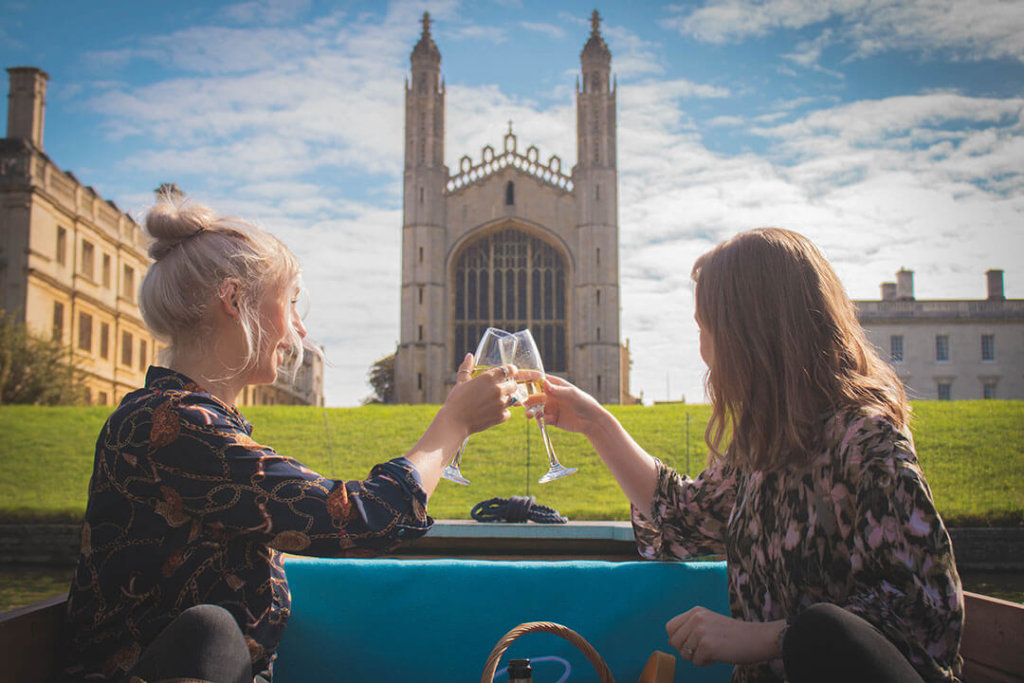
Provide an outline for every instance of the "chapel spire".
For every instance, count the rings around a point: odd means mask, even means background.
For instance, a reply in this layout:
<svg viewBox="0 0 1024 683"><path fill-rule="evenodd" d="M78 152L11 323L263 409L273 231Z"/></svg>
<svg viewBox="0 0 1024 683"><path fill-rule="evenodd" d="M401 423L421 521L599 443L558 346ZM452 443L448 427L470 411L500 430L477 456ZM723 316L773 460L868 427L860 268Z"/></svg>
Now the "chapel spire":
<svg viewBox="0 0 1024 683"><path fill-rule="evenodd" d="M429 62L439 66L441 57L439 49L432 39L430 31L431 21L429 12L424 12L422 19L422 31L420 39L413 49L411 56L412 63L423 62Z"/></svg>

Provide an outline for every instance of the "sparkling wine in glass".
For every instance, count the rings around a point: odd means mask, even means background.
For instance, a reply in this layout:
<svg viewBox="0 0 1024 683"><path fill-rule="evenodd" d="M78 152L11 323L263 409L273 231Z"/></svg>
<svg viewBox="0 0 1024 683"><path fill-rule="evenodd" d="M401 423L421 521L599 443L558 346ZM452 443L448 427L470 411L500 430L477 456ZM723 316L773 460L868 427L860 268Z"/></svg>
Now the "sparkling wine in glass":
<svg viewBox="0 0 1024 683"><path fill-rule="evenodd" d="M471 374L473 378L491 369L508 363L512 354L512 350L516 342L512 334L497 328L488 328L480 340L475 355L475 364ZM442 472L441 476L450 481L464 485L469 485L470 481L463 476L460 470L460 464L468 440L467 436L458 449L456 454Z"/></svg>
<svg viewBox="0 0 1024 683"><path fill-rule="evenodd" d="M513 334L516 343L513 348L514 353L508 361L516 366L518 370L532 370L540 374L518 381L520 385L515 398L522 404L528 395L543 395L543 363L535 341L530 331L526 329ZM536 418L549 461L549 471L539 479L539 483L545 483L575 473L578 469L565 467L559 463L546 430L543 403L529 408L527 414Z"/></svg>

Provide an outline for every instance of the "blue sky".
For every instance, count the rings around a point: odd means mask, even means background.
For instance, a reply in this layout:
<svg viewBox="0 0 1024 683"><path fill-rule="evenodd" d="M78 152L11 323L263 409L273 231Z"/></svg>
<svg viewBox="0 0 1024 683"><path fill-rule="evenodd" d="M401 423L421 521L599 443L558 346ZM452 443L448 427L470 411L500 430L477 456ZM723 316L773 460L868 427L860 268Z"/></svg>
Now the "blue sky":
<svg viewBox="0 0 1024 683"><path fill-rule="evenodd" d="M737 231L766 224L792 228L811 236L831 259L853 298L878 298L879 286L901 267L913 269L918 299L984 298L986 269L1004 268L1007 296L1024 299L1024 2L1015 0L702 0L598 4L618 86L622 334L633 350L632 390L646 398L703 400L688 270L697 256ZM567 170L575 161L574 85L594 3L524 0L409 2L284 1L143 3L0 0L0 64L39 66L50 75L44 145L52 160L128 212L140 218L160 182L173 182L217 209L249 217L286 239L303 262L313 303L307 326L328 351L327 404L355 405L370 392L365 376L372 361L395 348L399 315L403 85L423 10L430 10L448 89L446 159L450 169L464 153L478 160L484 144L499 146L510 118L520 142L560 156Z"/></svg>

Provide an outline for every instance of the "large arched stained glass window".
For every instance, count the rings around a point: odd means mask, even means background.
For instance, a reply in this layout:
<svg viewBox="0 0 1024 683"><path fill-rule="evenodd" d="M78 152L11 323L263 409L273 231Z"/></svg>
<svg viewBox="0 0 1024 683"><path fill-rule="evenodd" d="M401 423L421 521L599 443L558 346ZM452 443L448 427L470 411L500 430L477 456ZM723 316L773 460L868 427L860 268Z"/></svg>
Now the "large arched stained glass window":
<svg viewBox="0 0 1024 683"><path fill-rule="evenodd" d="M563 373L567 371L567 351L566 314L567 303L565 261L559 251L545 241L512 227L482 236L465 248L454 265L454 325L453 370L460 364L465 354L473 351L486 328L492 326L511 331L530 329L538 344L546 371Z"/></svg>

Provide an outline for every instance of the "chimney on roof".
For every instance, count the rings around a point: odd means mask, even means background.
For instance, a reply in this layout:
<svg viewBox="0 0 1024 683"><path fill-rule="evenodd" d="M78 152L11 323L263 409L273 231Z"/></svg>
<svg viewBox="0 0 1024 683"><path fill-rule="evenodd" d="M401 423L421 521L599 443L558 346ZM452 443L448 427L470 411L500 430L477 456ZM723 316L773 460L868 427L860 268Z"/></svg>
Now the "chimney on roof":
<svg viewBox="0 0 1024 683"><path fill-rule="evenodd" d="M888 301L895 300L897 295L897 284L894 282L883 282L881 285L881 299L884 301Z"/></svg>
<svg viewBox="0 0 1024 683"><path fill-rule="evenodd" d="M49 77L43 70L33 67L14 67L6 69L9 75L9 99L7 129L7 137L26 139L39 149L43 148L43 134L45 110L45 95Z"/></svg>
<svg viewBox="0 0 1024 683"><path fill-rule="evenodd" d="M906 301L910 301L914 300L913 271L902 268L896 274L897 278L896 287L896 296L897 300Z"/></svg>
<svg viewBox="0 0 1024 683"><path fill-rule="evenodd" d="M1004 294L1003 269L991 269L986 271L988 295L987 299L991 301L1005 301L1005 296Z"/></svg>

